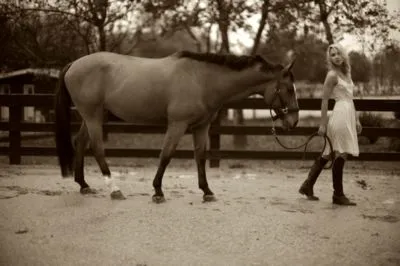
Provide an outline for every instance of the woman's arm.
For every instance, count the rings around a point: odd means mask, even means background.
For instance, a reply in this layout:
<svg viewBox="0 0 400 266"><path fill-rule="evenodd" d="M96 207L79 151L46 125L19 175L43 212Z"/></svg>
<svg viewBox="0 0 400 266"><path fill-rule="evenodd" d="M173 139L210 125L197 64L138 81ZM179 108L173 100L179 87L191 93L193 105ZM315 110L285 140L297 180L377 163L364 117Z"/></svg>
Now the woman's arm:
<svg viewBox="0 0 400 266"><path fill-rule="evenodd" d="M324 85L323 88L323 94L321 106L321 116L319 132L320 135L325 135L326 133L326 128L328 121L328 114L327 116L328 108L328 102L333 90L337 83L338 82L337 75L333 70L329 71L325 79Z"/></svg>

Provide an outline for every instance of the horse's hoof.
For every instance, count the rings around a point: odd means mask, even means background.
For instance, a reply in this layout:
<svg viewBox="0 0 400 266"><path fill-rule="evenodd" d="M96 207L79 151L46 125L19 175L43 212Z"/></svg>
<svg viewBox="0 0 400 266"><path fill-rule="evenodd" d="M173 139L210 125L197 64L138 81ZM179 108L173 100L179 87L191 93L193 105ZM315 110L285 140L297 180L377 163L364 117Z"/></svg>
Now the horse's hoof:
<svg viewBox="0 0 400 266"><path fill-rule="evenodd" d="M80 193L85 195L86 194L95 194L97 193L96 190L93 189L89 187L84 187L86 188L81 188L80 191Z"/></svg>
<svg viewBox="0 0 400 266"><path fill-rule="evenodd" d="M216 197L213 195L204 195L203 197L203 201L206 202L212 202L217 201Z"/></svg>
<svg viewBox="0 0 400 266"><path fill-rule="evenodd" d="M164 197L164 196L157 195L153 195L152 197L152 201L155 203L160 204L158 203L162 203L166 201Z"/></svg>
<svg viewBox="0 0 400 266"><path fill-rule="evenodd" d="M126 198L122 193L120 190L115 191L111 192L110 196L112 200L125 200Z"/></svg>

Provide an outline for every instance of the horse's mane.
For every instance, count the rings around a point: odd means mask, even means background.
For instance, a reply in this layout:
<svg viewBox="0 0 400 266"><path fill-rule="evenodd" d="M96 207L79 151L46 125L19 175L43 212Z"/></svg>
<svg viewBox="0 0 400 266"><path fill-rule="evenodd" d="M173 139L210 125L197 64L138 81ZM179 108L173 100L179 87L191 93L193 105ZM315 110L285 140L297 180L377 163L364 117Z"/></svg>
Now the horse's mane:
<svg viewBox="0 0 400 266"><path fill-rule="evenodd" d="M251 56L245 55L239 55L241 56L230 54L226 54L204 53L198 53L187 51L182 51L178 53L178 58L188 58L204 62L211 63L227 67L231 69L239 71L253 66L257 63L263 63L264 68L271 69L275 67L272 63L266 61L265 59L258 55Z"/></svg>

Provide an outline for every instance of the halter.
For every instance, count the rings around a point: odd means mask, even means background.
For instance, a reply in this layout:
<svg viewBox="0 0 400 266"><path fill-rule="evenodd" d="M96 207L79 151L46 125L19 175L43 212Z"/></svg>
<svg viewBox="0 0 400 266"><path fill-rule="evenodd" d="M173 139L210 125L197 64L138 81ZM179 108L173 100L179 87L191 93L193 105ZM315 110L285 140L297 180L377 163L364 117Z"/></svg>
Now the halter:
<svg viewBox="0 0 400 266"><path fill-rule="evenodd" d="M287 108L289 107L285 104L284 104L285 102L282 97L280 91L279 87L277 87L275 91L274 96L271 102L271 106L276 99L278 97L282 107L283 106L285 107L278 108L274 108L270 107L270 112L272 120L272 121L276 121L277 119L281 119L287 114L300 111L299 110L299 108ZM274 116L272 113L272 109L276 109L279 111Z"/></svg>

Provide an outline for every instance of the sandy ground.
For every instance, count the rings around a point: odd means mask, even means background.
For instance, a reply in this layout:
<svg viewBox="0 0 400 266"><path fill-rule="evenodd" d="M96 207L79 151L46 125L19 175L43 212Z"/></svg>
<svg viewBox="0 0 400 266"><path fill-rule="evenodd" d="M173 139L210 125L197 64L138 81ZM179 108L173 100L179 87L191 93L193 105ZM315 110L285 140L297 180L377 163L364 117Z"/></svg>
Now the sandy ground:
<svg viewBox="0 0 400 266"><path fill-rule="evenodd" d="M0 165L0 265L132 265L136 266L177 265L388 265L400 265L400 166L393 163L349 162L345 170L345 193L359 204L355 207L340 207L331 205L331 170L324 170L314 190L321 200L317 202L309 202L296 192L306 174L311 162L281 161L247 162L243 165L225 164L218 169L208 169L209 183L219 201L211 203L202 203L202 193L197 188L196 168L174 164L168 168L164 180L164 192L168 202L158 205L151 202L152 189L151 182L156 169L152 164L139 167L112 167L113 172L127 200L121 201L112 201L96 166L86 167L87 182L100 193L84 197L78 193L78 186L70 179L61 179L58 168L54 165L32 165L18 166Z"/></svg>

